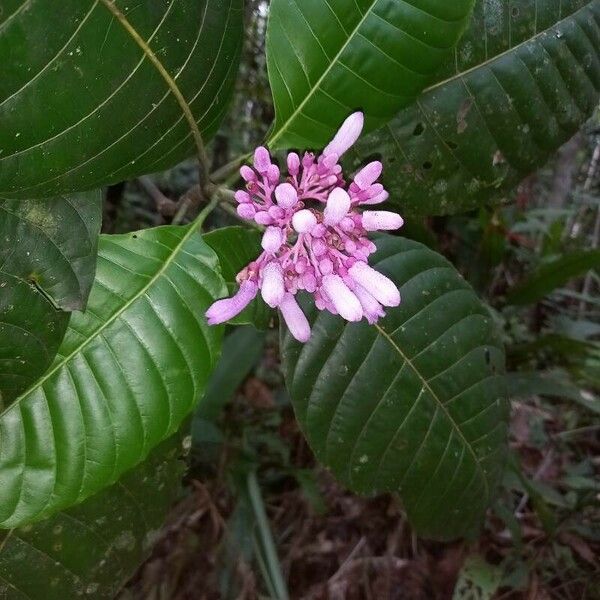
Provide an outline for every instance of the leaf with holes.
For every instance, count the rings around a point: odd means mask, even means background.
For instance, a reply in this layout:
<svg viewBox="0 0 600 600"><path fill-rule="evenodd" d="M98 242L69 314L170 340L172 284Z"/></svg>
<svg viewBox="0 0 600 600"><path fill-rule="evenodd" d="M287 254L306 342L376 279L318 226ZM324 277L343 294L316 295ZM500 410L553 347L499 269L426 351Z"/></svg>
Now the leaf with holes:
<svg viewBox="0 0 600 600"><path fill-rule="evenodd" d="M268 144L272 147L315 147L324 145L349 113L360 108L366 114L366 131L383 125L401 108L411 104L417 96L434 78L436 72L451 53L468 21L473 0L401 0L272 0L267 31L267 64L277 118Z"/></svg>
<svg viewBox="0 0 600 600"><path fill-rule="evenodd" d="M352 166L356 166L368 156L380 155L386 166L384 182L390 190L392 200L408 214L445 214L464 211L501 196L542 164L575 133L596 107L600 97L600 2L596 0L512 0L508 2L477 0L471 24L457 48L452 63L412 106L402 111L388 125L359 142Z"/></svg>
<svg viewBox="0 0 600 600"><path fill-rule="evenodd" d="M186 227L163 227L119 236L103 236L100 242L96 277L85 313L74 314L54 364L44 375L0 414L0 527L12 527L45 517L59 510L79 502L114 482L126 471L141 462L153 447L176 431L203 392L220 350L222 328L208 326L204 317L206 308L227 291L218 270L217 256L204 242L195 225Z"/></svg>
<svg viewBox="0 0 600 600"><path fill-rule="evenodd" d="M350 488L365 495L398 490L414 526L424 536L450 538L473 533L481 523L502 474L506 450L507 408L503 383L504 351L488 312L465 281L443 257L422 245L406 239L382 236L377 239L378 251L371 262L399 285L404 302L375 327L366 323L350 324L312 306L307 307L314 334L305 346L296 343L287 331L282 331L282 351L286 380L299 422L318 459L328 466Z"/></svg>
<svg viewBox="0 0 600 600"><path fill-rule="evenodd" d="M102 201L100 192L96 191L68 197L57 197L43 201L13 201L0 198L0 326L0 404L6 405L46 370L54 358L67 328L70 311L84 308L95 273L97 242L100 230Z"/></svg>
<svg viewBox="0 0 600 600"><path fill-rule="evenodd" d="M227 284L229 293L234 293L239 286L236 281L237 274L251 262L255 260L262 251L261 244L262 236L260 232L242 227L236 226L218 229L207 233L204 237L207 244L213 248L219 258L222 274ZM236 317L230 320L229 323L238 325L251 324L260 329L267 329L274 312L269 308L260 295L245 309Z"/></svg>
<svg viewBox="0 0 600 600"><path fill-rule="evenodd" d="M150 62L141 49L100 0L19 0L4 8L0 16L0 138L0 196L18 198L47 196L69 191L95 188L142 174L167 169L195 151L189 126L178 103L158 71ZM116 0L117 5L175 80L191 109L204 137L208 139L215 133L226 110L233 87L242 39L242 0Z"/></svg>
<svg viewBox="0 0 600 600"><path fill-rule="evenodd" d="M111 487L88 499L82 504L55 515L49 519L7 532L0 546L0 597L4 600L61 600L88 597L97 600L112 600L147 554L171 505L179 493L184 464L179 458L181 454L181 434L176 434L153 451L148 459Z"/></svg>

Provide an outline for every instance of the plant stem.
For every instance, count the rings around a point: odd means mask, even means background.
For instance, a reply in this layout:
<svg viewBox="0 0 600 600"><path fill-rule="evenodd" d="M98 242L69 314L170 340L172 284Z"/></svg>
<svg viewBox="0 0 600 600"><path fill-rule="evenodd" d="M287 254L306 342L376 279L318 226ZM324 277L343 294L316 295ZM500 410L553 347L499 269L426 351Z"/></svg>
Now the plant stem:
<svg viewBox="0 0 600 600"><path fill-rule="evenodd" d="M255 470L248 473L247 480L248 495L256 518L261 544L264 554L265 566L269 572L271 583L275 591L277 600L288 600L289 596L282 572L275 545L271 532Z"/></svg>
<svg viewBox="0 0 600 600"><path fill-rule="evenodd" d="M100 0L106 7L121 24L142 50L160 74L165 81L171 92L177 101L189 125L193 136L200 165L200 183L203 188L209 181L209 163L208 158L202 137L192 112L177 84L162 64L148 44L138 33L118 7L115 5L114 0Z"/></svg>

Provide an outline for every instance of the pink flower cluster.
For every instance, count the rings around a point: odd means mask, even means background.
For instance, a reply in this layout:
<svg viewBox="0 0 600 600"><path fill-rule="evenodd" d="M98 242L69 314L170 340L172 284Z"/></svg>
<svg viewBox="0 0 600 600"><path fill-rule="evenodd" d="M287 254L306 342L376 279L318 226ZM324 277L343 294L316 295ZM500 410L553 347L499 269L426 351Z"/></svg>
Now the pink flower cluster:
<svg viewBox="0 0 600 600"><path fill-rule="evenodd" d="M389 195L378 181L383 165L377 161L369 163L355 175L350 185L346 187L339 159L357 140L363 128L363 113L357 112L348 117L334 138L318 157L308 151L302 158L292 151L287 157L288 178L282 183L280 170L265 147L257 148L254 155L254 169L244 165L239 172L246 183L246 190L236 192L237 212L242 218L253 221L266 228L262 240L263 253L238 274L239 291L232 297L217 301L206 313L209 324L223 323L240 313L256 296L259 290L264 300L270 307L279 309L292 335L301 342L307 342L311 333L309 324L295 298L298 291L303 290L313 295L318 309L328 311L353 322L366 318L369 323L374 323L385 314L384 307L394 307L400 304L400 293L392 281L368 265L368 257L377 249L367 233L379 230L395 230L403 226L403 219L394 212L375 210L357 210L362 207L383 203Z"/></svg>

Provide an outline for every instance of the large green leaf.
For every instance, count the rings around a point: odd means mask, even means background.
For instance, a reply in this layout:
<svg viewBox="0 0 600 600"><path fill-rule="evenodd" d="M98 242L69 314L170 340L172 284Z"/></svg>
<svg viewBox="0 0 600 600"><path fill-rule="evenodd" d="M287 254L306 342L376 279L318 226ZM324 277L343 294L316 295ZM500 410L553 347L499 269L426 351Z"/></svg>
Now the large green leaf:
<svg viewBox="0 0 600 600"><path fill-rule="evenodd" d="M367 130L383 125L401 108L410 104L432 80L467 24L473 0L320 0L271 0L267 35L267 64L276 112L275 125L269 143L272 147L311 147L323 145L349 113L360 108L365 113Z"/></svg>
<svg viewBox="0 0 600 600"><path fill-rule="evenodd" d="M356 165L367 156L380 155L385 165L384 181L392 193L392 200L408 212L416 214L444 214L466 210L501 195L546 161L555 150L573 135L598 104L600 87L600 0L595 0L477 0L471 25L456 50L452 67L442 72L437 83L432 86L410 107L402 111L386 126L365 139L358 145Z"/></svg>
<svg viewBox="0 0 600 600"><path fill-rule="evenodd" d="M192 153L194 149L191 133L180 107L161 76L132 38L99 0L20 0L0 14L0 144L0 197L41 197L74 190L89 189L149 172L164 170ZM174 78L191 108L204 137L209 138L216 130L227 106L235 77L242 38L242 0L119 0L115 2Z"/></svg>
<svg viewBox="0 0 600 600"><path fill-rule="evenodd" d="M28 200L22 201L0 200L0 405L6 405L48 368L55 356L66 330L70 311L84 308L93 279L96 265L96 252L101 220L101 192L90 192L68 197L56 197L43 202Z"/></svg>
<svg viewBox="0 0 600 600"><path fill-rule="evenodd" d="M404 301L399 308L390 310L377 328L366 323L351 324L311 306L306 308L313 327L312 339L305 346L295 342L288 332L283 332L282 349L286 379L298 419L316 456L352 489L367 494L398 490L413 524L422 535L449 538L473 532L479 526L501 476L506 449L507 411L503 382L504 351L489 314L469 286L443 257L418 243L406 239L381 236L372 264L399 284Z"/></svg>
<svg viewBox="0 0 600 600"><path fill-rule="evenodd" d="M257 230L236 226L217 229L204 236L206 243L213 248L219 258L222 274L227 284L229 293L233 294L239 286L236 281L237 274L245 267L262 253L261 242L262 234ZM260 329L267 329L274 312L269 308L259 295L244 311L230 321L230 323L240 325L251 324Z"/></svg>
<svg viewBox="0 0 600 600"><path fill-rule="evenodd" d="M583 275L591 269L600 269L600 250L582 250L568 253L542 265L508 293L507 298L507 303L520 305L536 302L557 288L565 284L572 278Z"/></svg>
<svg viewBox="0 0 600 600"><path fill-rule="evenodd" d="M193 225L188 227L162 227L129 234L101 237L96 277L86 312L74 314L56 360L48 372L0 414L0 527L13 527L47 516L58 510L79 502L117 480L120 475L143 460L154 446L176 431L203 391L220 349L222 328L207 326L204 313L213 300L225 294L225 285L218 271L217 258Z"/></svg>
<svg viewBox="0 0 600 600"><path fill-rule="evenodd" d="M111 600L145 557L172 503L177 498L184 464L179 458L181 454L181 435L175 435L153 451L149 459L122 478L119 482L82 503L39 523L6 532L0 553L0 597L4 600L68 600L80 597L88 597L97 600Z"/></svg>

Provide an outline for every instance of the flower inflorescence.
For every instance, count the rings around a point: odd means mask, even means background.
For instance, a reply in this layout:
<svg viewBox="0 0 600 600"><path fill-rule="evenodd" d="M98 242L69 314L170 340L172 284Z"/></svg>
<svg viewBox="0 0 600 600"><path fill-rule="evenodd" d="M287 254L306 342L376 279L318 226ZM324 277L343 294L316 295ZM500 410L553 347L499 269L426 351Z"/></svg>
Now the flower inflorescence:
<svg viewBox="0 0 600 600"><path fill-rule="evenodd" d="M235 193L238 215L265 227L262 242L263 253L238 274L239 291L232 297L217 301L206 313L209 324L223 323L240 313L260 292L264 300L270 307L279 309L292 335L302 343L310 339L310 326L295 297L301 289L313 295L318 309L325 310L354 322L366 318L369 323L374 323L385 314L384 307L394 307L400 305L400 292L392 281L368 265L368 258L377 249L367 234L380 230L396 230L404 224L398 213L378 210L357 210L364 207L383 203L389 196L383 185L377 182L382 172L382 164L375 160L361 169L347 187L339 159L358 139L363 127L363 113L357 112L348 117L332 140L318 157L307 151L302 157L291 151L287 157L288 176L282 183L282 174L265 147L258 147L254 154L254 168L243 166L239 172L246 183L246 189Z"/></svg>

